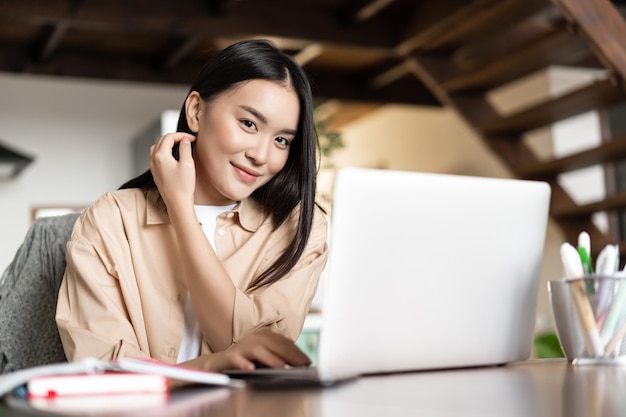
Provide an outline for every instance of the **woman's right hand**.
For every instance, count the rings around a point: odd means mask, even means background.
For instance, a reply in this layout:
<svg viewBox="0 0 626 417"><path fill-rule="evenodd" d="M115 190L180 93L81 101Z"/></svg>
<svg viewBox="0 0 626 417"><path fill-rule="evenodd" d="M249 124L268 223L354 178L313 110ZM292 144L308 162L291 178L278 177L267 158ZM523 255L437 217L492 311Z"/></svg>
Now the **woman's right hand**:
<svg viewBox="0 0 626 417"><path fill-rule="evenodd" d="M165 203L168 209L173 209L182 204L190 204L193 208L196 175L195 166L191 150L191 142L196 140L195 136L182 132L177 132L173 133L169 133L161 137L155 144L150 147L150 167L154 180ZM177 161L172 154L172 149L176 143L179 143L179 158Z"/></svg>
<svg viewBox="0 0 626 417"><path fill-rule="evenodd" d="M234 344L224 351L202 356L185 363L187 365L215 372L219 372L229 369L254 370L257 363L267 367L278 368L288 366L308 366L311 362L307 355L299 349L293 341L268 329L261 329L244 337L240 342Z"/></svg>

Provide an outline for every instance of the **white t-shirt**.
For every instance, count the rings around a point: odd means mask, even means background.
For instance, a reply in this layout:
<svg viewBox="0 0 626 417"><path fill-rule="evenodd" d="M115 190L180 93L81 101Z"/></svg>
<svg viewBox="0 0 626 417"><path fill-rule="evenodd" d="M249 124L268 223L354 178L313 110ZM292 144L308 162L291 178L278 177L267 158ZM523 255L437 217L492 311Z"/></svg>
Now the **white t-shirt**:
<svg viewBox="0 0 626 417"><path fill-rule="evenodd" d="M196 358L200 355L202 339L202 334L196 317L193 309L190 296L188 291L186 298L184 309L184 331L182 343L178 354L177 363L179 363ZM233 209L237 204L229 206L207 206L195 205L195 209L197 217L207 238L215 251L217 252L214 238L217 221L217 217L222 213Z"/></svg>

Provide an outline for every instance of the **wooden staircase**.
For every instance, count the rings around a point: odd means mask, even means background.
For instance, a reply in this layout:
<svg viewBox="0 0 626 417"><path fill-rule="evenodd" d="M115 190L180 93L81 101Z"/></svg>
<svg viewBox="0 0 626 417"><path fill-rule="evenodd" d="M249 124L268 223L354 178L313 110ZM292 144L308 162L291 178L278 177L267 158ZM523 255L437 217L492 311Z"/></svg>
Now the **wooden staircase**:
<svg viewBox="0 0 626 417"><path fill-rule="evenodd" d="M438 20L436 24L418 32L398 50L406 56L404 64L431 90L442 103L455 109L475 130L494 152L498 154L518 178L546 180L552 188L551 216L562 229L568 241L575 243L581 230L589 232L596 250L608 243L619 243L622 254L626 253L625 237L618 232L619 213L626 208L626 193L617 191L613 180L608 180L605 200L579 206L558 181L559 174L601 163L609 179L622 159L626 158L626 136L615 135L603 127L601 145L563 158L540 158L525 139L531 133L560 121L595 110L603 121L617 105L626 102L626 93L622 85L626 76L626 24L616 5L607 0L477 0L463 3L454 12ZM490 99L490 94L500 88L554 66L597 69L606 68L608 76L576 90L556 97L549 97L510 114L499 111ZM606 212L612 225L609 232L603 232L591 221L595 212Z"/></svg>

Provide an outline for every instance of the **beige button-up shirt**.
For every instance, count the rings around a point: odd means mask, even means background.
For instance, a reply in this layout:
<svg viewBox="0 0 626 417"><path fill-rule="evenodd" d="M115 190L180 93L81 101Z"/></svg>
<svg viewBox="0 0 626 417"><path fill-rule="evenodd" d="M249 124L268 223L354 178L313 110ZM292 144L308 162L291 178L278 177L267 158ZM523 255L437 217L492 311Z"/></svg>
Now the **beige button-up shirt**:
<svg viewBox="0 0 626 417"><path fill-rule="evenodd" d="M183 336L185 299L187 292L179 260L175 233L165 210L156 204L157 193L127 188L105 194L83 213L76 223L67 246L67 266L59 294L56 319L65 352L69 361L90 357L111 361L125 356L151 358L171 363L176 362ZM297 264L289 274L270 286L251 292L246 291L252 280L274 262L290 241L296 223L293 217L274 231L270 219L252 199L246 199L233 210L223 213L217 220L215 242L218 253L237 289L233 305L233 343L255 329L269 325L276 331L294 340L298 337L328 257L327 237L328 225L324 214L316 208L311 236L305 251ZM203 341L202 353L211 353L208 344Z"/></svg>

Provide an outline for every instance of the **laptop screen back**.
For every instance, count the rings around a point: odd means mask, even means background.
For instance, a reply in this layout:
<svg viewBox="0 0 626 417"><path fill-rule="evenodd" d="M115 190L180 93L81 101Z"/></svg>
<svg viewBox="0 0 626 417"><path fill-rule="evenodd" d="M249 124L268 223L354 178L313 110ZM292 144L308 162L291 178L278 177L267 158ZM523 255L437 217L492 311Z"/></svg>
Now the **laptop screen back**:
<svg viewBox="0 0 626 417"><path fill-rule="evenodd" d="M549 209L550 187L542 182L344 167L337 175L331 217L330 251L327 285L323 301L318 367L321 374L343 375L488 365L527 359L531 351L541 265Z"/></svg>

